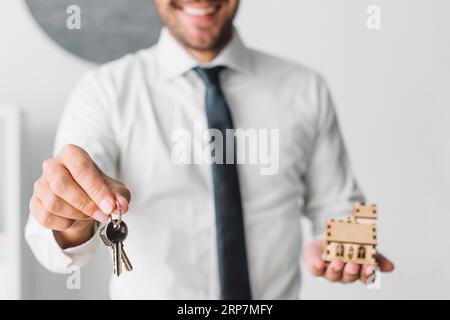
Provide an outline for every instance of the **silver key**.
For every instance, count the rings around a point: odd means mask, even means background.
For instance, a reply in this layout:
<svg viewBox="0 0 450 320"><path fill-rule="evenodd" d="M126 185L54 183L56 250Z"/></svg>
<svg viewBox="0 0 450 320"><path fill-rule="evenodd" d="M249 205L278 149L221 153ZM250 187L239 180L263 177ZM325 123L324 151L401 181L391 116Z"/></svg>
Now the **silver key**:
<svg viewBox="0 0 450 320"><path fill-rule="evenodd" d="M125 256L127 261L124 261L123 256L123 241L126 239L128 231L127 225L123 221L119 222L118 220L112 220L106 227L105 233L107 240L112 243L113 256L113 260L114 274L119 277L122 272L122 264L129 264L129 259Z"/></svg>
<svg viewBox="0 0 450 320"><path fill-rule="evenodd" d="M121 254L122 252L122 260L124 264L126 270L128 271L132 271L133 269L133 267L127 256L123 247L123 243L121 243L122 245Z"/></svg>
<svg viewBox="0 0 450 320"><path fill-rule="evenodd" d="M121 250L122 261L127 271L132 271L133 269L132 265L128 257L125 252L124 247L123 249L123 242L121 242L121 247L120 252ZM107 225L106 225L101 228L99 233L100 237L105 245L112 248L113 244L107 237L106 234L106 229ZM116 249L114 249L113 253L113 257L116 251ZM114 256L114 262L117 260Z"/></svg>
<svg viewBox="0 0 450 320"><path fill-rule="evenodd" d="M119 203L116 203L117 207L119 211L118 215L118 219L111 219L109 223L103 226L99 231L100 237L105 245L112 248L113 252L113 271L115 275L119 277L122 272L122 263L127 271L132 271L133 267L129 259L124 250L123 242L126 238L128 233L128 229L126 224L122 220L122 214Z"/></svg>
<svg viewBox="0 0 450 320"><path fill-rule="evenodd" d="M101 239L105 245L105 246L110 247L112 246L112 242L110 242L106 236L105 231L106 233L106 226L108 225L104 225L99 231L99 235Z"/></svg>
<svg viewBox="0 0 450 320"><path fill-rule="evenodd" d="M112 249L113 247L113 252L114 270L114 274L118 277L121 275L122 271L122 262L123 264L122 257L122 247L120 242L113 242Z"/></svg>

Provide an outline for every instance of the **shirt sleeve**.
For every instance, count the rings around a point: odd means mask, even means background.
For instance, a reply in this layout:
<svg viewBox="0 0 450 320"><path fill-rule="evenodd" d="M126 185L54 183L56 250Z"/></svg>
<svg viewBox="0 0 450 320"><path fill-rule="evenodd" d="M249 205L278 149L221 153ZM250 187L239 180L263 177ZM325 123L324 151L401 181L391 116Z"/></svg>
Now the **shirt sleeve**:
<svg viewBox="0 0 450 320"><path fill-rule="evenodd" d="M58 153L65 144L75 144L87 151L93 160L105 174L113 176L116 174L116 167L118 152L111 118L113 102L107 88L99 75L98 71L92 71L85 76L74 89L69 99L58 128L54 148L54 154ZM58 273L68 273L72 265L84 266L95 252L99 239L96 231L92 238L82 245L73 248L63 249L59 246L55 239L52 231L41 226L30 214L25 231L25 238L33 253L39 262L50 271Z"/></svg>
<svg viewBox="0 0 450 320"><path fill-rule="evenodd" d="M28 221L25 230L25 238L37 260L47 269L52 272L64 274L70 272L72 266L84 267L90 258L95 252L98 245L97 229L97 224L95 224L94 236L86 242L78 246L70 248L63 249L59 246L54 237L53 231L45 228L40 225L32 215L29 215Z"/></svg>
<svg viewBox="0 0 450 320"><path fill-rule="evenodd" d="M309 165L305 175L306 195L305 215L312 221L313 229L313 233L315 237L321 236L324 230L325 221L329 218L334 218L350 215L355 202L364 201L364 197L358 186L357 182L353 174L340 130L331 95L324 81L320 77L316 83L315 98L317 110L316 134L312 153L310 157Z"/></svg>

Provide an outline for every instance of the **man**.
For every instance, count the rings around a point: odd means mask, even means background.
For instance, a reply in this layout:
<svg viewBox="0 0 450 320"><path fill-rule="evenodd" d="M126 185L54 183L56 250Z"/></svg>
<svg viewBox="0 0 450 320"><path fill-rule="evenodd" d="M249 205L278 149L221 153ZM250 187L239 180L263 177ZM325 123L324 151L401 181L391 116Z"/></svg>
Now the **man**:
<svg viewBox="0 0 450 320"><path fill-rule="evenodd" d="M245 47L232 25L240 0L189 1L185 0L155 0L157 11L166 26L156 46L105 65L87 75L74 90L60 124L56 139L55 156L43 163L43 174L35 183L26 235L29 244L42 264L54 272L66 272L70 264L83 265L93 255L98 242L96 221L105 223L118 204L124 212L130 232L124 247L136 269L111 279L110 291L112 298L213 299L272 299L297 298L300 275L298 261L301 249L300 214L311 217L318 237L326 217L349 214L355 201L362 199L351 173L330 96L322 79L314 72L304 67ZM277 171L271 174L261 174L262 163L236 163L241 149L228 146L236 140L226 133L233 129L277 132L274 148L278 160ZM337 260L327 263L321 259L323 241L318 238L305 246L303 256L307 266L314 275L341 282L366 281L372 269ZM174 133L181 129L193 135L193 152L199 154L194 145L207 145L212 132L223 137L222 150L215 144L216 152L223 152L230 161L179 163L173 158ZM391 271L394 265L380 255L378 261L382 271ZM208 139L193 134L197 127L208 130Z"/></svg>

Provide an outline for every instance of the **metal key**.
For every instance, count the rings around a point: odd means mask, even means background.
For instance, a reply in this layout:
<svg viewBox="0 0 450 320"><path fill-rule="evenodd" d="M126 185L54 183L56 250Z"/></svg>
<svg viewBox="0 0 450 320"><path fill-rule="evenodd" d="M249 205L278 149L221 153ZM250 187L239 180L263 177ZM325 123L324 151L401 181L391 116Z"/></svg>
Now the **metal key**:
<svg viewBox="0 0 450 320"><path fill-rule="evenodd" d="M105 225L99 230L99 234L101 239L105 245L105 246L110 247L112 246L112 242L110 242L106 236L105 232L106 230L107 225Z"/></svg>
<svg viewBox="0 0 450 320"><path fill-rule="evenodd" d="M112 243L113 257L114 274L119 277L122 272L122 264L124 263L123 254L123 241L127 238L128 229L126 225L123 221L119 224L118 220L113 220L106 226L106 230L105 232L107 240L108 240ZM128 258L127 260L128 264L129 262Z"/></svg>
<svg viewBox="0 0 450 320"><path fill-rule="evenodd" d="M122 247L121 251L122 255L122 261L124 265L126 270L128 271L132 271L133 269L133 267L130 261L127 256L123 247L123 243L121 243Z"/></svg>
<svg viewBox="0 0 450 320"><path fill-rule="evenodd" d="M101 238L105 245L112 248L113 252L113 270L115 275L119 277L122 272L122 264L124 265L127 271L132 271L133 268L124 250L123 242L126 238L128 233L128 228L126 224L122 220L122 213L119 204L116 205L119 209L119 215L118 219L111 219L109 223L105 225L101 228L99 233Z"/></svg>

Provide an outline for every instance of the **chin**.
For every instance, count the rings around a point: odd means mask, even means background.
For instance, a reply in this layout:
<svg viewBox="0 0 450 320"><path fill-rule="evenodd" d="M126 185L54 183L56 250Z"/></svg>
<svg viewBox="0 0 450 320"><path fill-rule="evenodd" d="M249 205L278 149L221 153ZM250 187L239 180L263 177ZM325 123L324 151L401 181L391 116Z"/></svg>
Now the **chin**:
<svg viewBox="0 0 450 320"><path fill-rule="evenodd" d="M172 7L167 17L171 16L171 19L167 18L168 24L171 28L174 34L178 35L178 39L182 41L186 46L199 50L209 50L217 48L227 39L232 28L231 23L235 14L229 13L228 0L217 0L215 1L177 1Z"/></svg>
<svg viewBox="0 0 450 320"><path fill-rule="evenodd" d="M219 34L217 34L201 31L203 32L194 32L185 36L185 43L190 47L199 50L211 50L217 48L220 44L220 40L221 38Z"/></svg>

